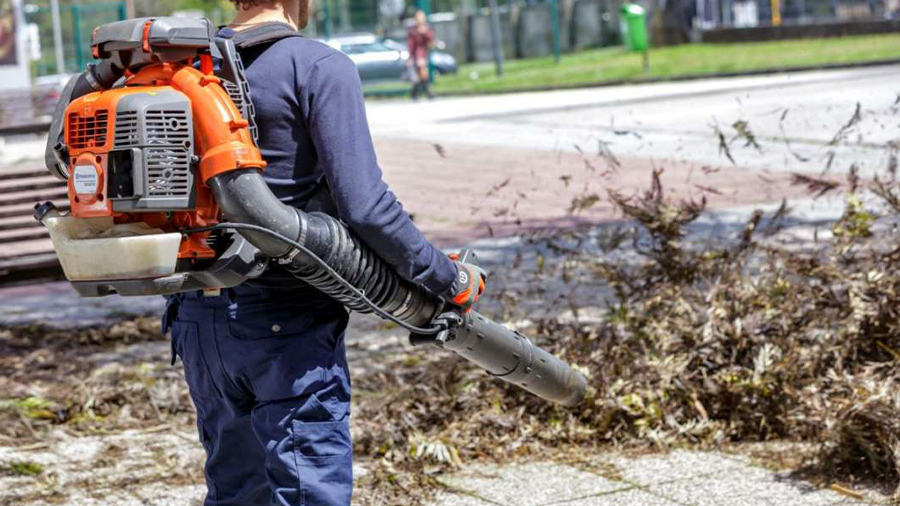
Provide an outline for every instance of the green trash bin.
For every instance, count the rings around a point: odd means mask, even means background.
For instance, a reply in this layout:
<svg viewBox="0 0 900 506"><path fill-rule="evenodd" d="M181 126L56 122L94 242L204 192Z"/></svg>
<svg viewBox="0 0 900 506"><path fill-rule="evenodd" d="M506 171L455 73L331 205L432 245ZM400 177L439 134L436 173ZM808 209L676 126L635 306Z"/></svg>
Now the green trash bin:
<svg viewBox="0 0 900 506"><path fill-rule="evenodd" d="M622 4L620 15L621 33L628 51L647 51L649 47L646 18L646 12L644 8L638 5L630 3Z"/></svg>

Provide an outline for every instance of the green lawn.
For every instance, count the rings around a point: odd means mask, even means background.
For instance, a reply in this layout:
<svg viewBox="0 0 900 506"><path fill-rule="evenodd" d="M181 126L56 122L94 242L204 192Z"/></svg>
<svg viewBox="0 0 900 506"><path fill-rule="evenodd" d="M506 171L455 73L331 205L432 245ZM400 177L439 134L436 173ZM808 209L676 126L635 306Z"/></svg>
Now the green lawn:
<svg viewBox="0 0 900 506"><path fill-rule="evenodd" d="M734 72L870 61L900 58L900 34L879 35L730 44L689 44L650 50L650 73L643 73L641 55L627 52L620 47L599 49L564 55L560 64L554 64L551 57L505 61L503 77L496 77L492 63L463 64L457 75L439 77L433 89L438 93L468 93L491 92L542 87L570 86L627 80L637 81L650 78L670 78L726 72ZM398 85L383 84L366 90L387 90Z"/></svg>

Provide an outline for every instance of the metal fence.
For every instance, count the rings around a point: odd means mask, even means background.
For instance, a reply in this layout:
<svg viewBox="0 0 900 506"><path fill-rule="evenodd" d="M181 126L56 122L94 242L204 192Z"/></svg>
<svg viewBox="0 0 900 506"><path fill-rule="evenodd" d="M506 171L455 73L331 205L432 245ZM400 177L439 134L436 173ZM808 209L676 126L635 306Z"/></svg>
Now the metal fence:
<svg viewBox="0 0 900 506"><path fill-rule="evenodd" d="M649 21L655 28L670 34L656 33L654 43L667 44L690 41L693 34L725 28L746 28L814 26L826 26L836 23L871 23L900 18L900 0L631 0L647 9ZM491 0L317 0L319 7L310 31L311 35L326 37L342 33L355 32L395 33L402 25L402 21L420 7L431 13L442 13L462 19L485 14L488 10ZM618 10L624 0L604 1L603 13L604 23L610 27L603 36L604 44L616 43ZM501 12L518 12L546 4L551 0L497 0ZM879 32L877 27L873 29L860 29L859 33ZM560 4L572 3L572 0L559 0ZM705 40L701 34L696 40Z"/></svg>
<svg viewBox="0 0 900 506"><path fill-rule="evenodd" d="M62 39L64 68L58 66L55 55L55 45L53 29L53 14L51 8L30 4L25 6L26 22L38 28L31 33L36 33L39 40L31 42L32 48L39 50L39 58L32 60L32 74L37 77L50 74L72 73L81 70L92 58L90 51L91 33L94 28L103 24L124 19L126 15L126 7L123 1L113 2L65 3L59 4L60 26Z"/></svg>
<svg viewBox="0 0 900 506"><path fill-rule="evenodd" d="M488 0L316 0L315 16L307 30L308 34L327 38L334 35L355 32L366 32L383 33L401 24L402 20L412 15L416 10L421 9L429 13L471 13L488 6ZM511 0L501 0L501 4L508 4ZM535 0L522 0L530 2Z"/></svg>
<svg viewBox="0 0 900 506"><path fill-rule="evenodd" d="M456 15L466 16L489 8L489 0L316 0L315 16L308 30L309 35L325 37L344 33L359 32L370 32L383 33L401 24L403 19L410 17L417 10L421 9L429 13L452 13ZM545 0L497 0L502 9L508 9L513 5L530 5L547 1Z"/></svg>
<svg viewBox="0 0 900 506"><path fill-rule="evenodd" d="M384 21L381 11L381 2L377 0L317 0L315 11L315 16L307 30L308 35L328 38L337 34L355 32L376 32Z"/></svg>
<svg viewBox="0 0 900 506"><path fill-rule="evenodd" d="M686 0L682 7L693 21L694 28L701 30L721 28L749 28L786 25L808 25L841 22L876 21L890 19L897 19L900 14L900 3L896 0Z"/></svg>

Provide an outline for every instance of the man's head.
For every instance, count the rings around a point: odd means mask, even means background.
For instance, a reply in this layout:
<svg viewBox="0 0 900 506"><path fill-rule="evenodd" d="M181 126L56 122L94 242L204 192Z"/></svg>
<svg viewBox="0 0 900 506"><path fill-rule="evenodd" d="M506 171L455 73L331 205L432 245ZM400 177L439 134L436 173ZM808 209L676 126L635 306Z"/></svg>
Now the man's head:
<svg viewBox="0 0 900 506"><path fill-rule="evenodd" d="M297 26L298 30L306 27L308 23L313 0L231 0L236 6L238 10L237 18L241 19L272 16L285 18Z"/></svg>
<svg viewBox="0 0 900 506"><path fill-rule="evenodd" d="M427 17L424 11L422 10L418 10L415 12L414 19L417 26L424 26L427 22Z"/></svg>

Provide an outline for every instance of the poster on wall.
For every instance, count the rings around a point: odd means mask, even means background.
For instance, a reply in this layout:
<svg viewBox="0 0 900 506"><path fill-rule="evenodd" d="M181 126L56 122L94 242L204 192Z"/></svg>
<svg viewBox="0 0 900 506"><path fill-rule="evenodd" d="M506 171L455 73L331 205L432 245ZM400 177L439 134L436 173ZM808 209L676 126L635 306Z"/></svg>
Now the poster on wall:
<svg viewBox="0 0 900 506"><path fill-rule="evenodd" d="M0 0L0 66L17 64L16 38L15 29L15 13L12 0Z"/></svg>

